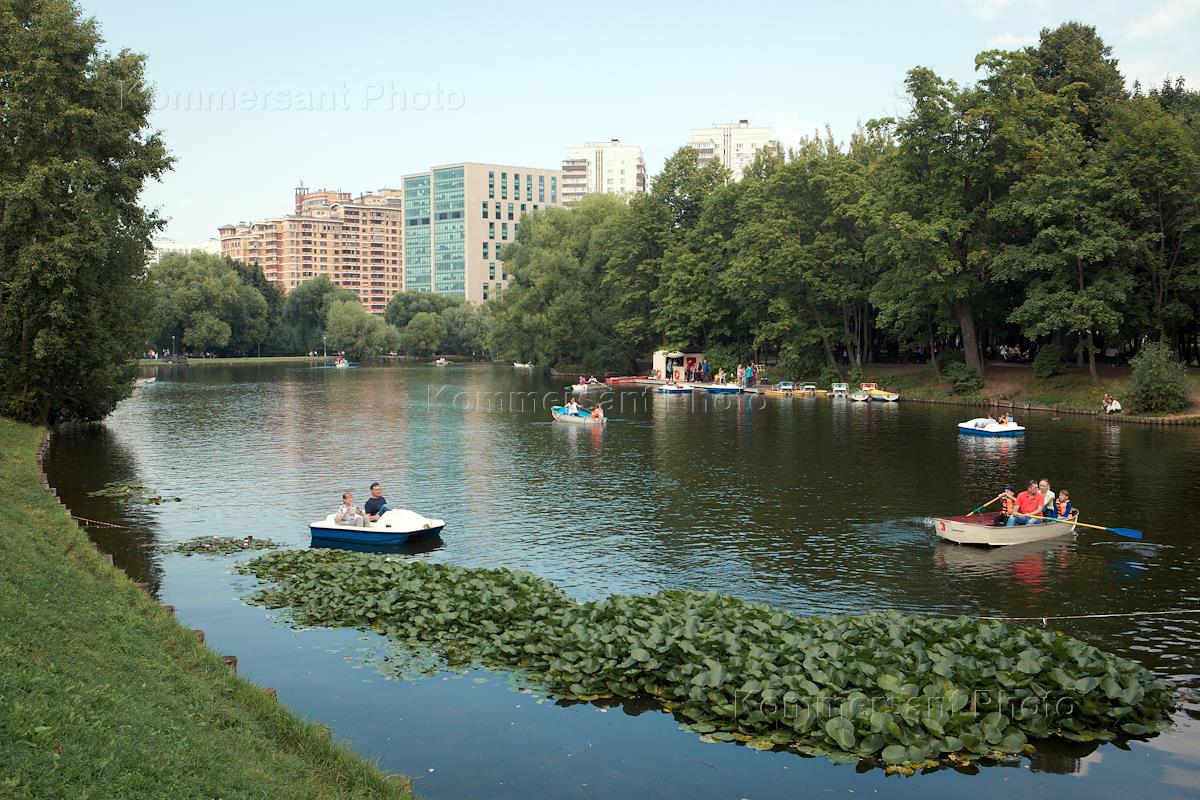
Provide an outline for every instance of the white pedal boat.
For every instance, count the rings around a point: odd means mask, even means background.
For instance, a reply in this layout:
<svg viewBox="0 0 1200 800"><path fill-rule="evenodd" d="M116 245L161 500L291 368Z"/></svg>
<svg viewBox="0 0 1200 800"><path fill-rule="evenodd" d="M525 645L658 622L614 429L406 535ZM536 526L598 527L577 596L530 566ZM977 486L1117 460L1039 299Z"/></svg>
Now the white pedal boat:
<svg viewBox="0 0 1200 800"><path fill-rule="evenodd" d="M961 434L984 437L1013 437L1023 435L1025 428L1011 421L1001 425L996 419L980 418L958 423L958 429Z"/></svg>
<svg viewBox="0 0 1200 800"><path fill-rule="evenodd" d="M995 525L999 511L968 516L959 516L933 519L934 530L939 537L957 543L990 546L1005 546L1046 540L1069 535L1074 532L1076 519L1044 522L1035 521L1028 524L1009 527Z"/></svg>
<svg viewBox="0 0 1200 800"><path fill-rule="evenodd" d="M673 384L662 385L657 387L657 392L664 394L685 394L693 392L693 387L687 384L679 383L675 383Z"/></svg>
<svg viewBox="0 0 1200 800"><path fill-rule="evenodd" d="M413 511L405 509L393 509L386 512L376 521L363 526L334 523L335 514L330 514L323 520L310 523L310 532L313 539L364 544L385 545L399 544L413 537L439 535L445 526L444 520L427 518Z"/></svg>

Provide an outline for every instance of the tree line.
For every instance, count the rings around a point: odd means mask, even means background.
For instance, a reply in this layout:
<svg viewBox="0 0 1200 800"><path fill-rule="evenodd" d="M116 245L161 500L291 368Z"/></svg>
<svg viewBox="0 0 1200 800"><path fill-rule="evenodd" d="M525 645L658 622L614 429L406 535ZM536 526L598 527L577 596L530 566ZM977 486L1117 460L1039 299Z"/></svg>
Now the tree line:
<svg viewBox="0 0 1200 800"><path fill-rule="evenodd" d="M908 71L905 82L910 111L902 117L870 120L841 145L827 130L786 152L763 152L738 183L716 161L701 165L694 149L684 147L671 157L646 194L626 204L604 196L589 197L571 210L552 209L526 219L504 254L513 281L493 310L492 350L502 357L622 371L660 347L700 346L732 364L753 354L777 356L787 372L798 377L918 351L930 359L938 349L957 348L972 372L983 375L985 355L1003 344L1058 345L1088 364L1096 380L1096 353L1112 347L1133 354L1148 340L1166 342L1185 362L1200 359L1197 324L1200 296L1200 96L1177 80L1145 92L1136 85L1129 92L1110 49L1091 26L1071 23L1042 31L1036 47L981 52L975 61L979 80L963 87L921 66Z"/></svg>
<svg viewBox="0 0 1200 800"><path fill-rule="evenodd" d="M148 345L162 354L169 352L230 356L344 353L352 360L370 359L386 353L482 355L485 349L489 315L486 308L473 306L460 297L411 292L398 293L390 301L382 318L366 312L354 290L334 285L326 275L310 279L288 293L265 279L261 268L199 251L166 254L150 267L146 293L154 299Z"/></svg>

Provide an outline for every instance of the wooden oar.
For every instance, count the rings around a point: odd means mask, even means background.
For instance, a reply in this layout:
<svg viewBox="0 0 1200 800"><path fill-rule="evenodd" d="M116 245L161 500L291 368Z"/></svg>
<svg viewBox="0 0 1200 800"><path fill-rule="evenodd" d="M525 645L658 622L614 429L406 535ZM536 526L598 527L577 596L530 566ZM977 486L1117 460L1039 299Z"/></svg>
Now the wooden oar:
<svg viewBox="0 0 1200 800"><path fill-rule="evenodd" d="M1120 528L1108 527L1091 524L1083 523L1075 521L1071 524L1111 532L1119 536L1139 540L1143 538L1143 533L1138 530L1126 528ZM1072 522L1068 519L1050 518L1041 516L1022 514L1018 514L1018 516L1054 522Z"/></svg>
<svg viewBox="0 0 1200 800"><path fill-rule="evenodd" d="M1004 496L1002 492L1002 494L998 495L991 500L975 509L965 516L972 516L986 508Z"/></svg>

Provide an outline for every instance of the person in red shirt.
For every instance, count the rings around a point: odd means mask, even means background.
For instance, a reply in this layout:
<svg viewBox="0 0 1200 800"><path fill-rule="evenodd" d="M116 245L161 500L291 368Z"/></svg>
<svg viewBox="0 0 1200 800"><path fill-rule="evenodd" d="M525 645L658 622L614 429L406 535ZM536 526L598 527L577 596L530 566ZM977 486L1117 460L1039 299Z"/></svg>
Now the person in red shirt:
<svg viewBox="0 0 1200 800"><path fill-rule="evenodd" d="M1007 521L1006 526L1033 524L1040 521L1032 518L1028 515L1040 516L1043 509L1044 497L1039 491L1037 481L1030 480L1026 490L1016 496L1016 513L1011 515Z"/></svg>

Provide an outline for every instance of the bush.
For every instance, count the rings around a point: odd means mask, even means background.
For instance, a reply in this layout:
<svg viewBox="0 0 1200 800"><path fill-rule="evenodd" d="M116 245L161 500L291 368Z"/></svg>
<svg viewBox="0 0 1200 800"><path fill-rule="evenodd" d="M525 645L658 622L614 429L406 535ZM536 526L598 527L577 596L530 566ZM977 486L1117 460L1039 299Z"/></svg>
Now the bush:
<svg viewBox="0 0 1200 800"><path fill-rule="evenodd" d="M1064 347L1054 344L1047 344L1040 348L1032 363L1034 378L1045 379L1064 373L1067 365L1067 355Z"/></svg>
<svg viewBox="0 0 1200 800"><path fill-rule="evenodd" d="M1190 403L1190 381L1186 367L1174 359L1170 350L1165 343L1153 342L1145 345L1137 356L1130 360L1133 371L1129 389L1129 398L1135 411L1146 413L1171 413L1185 410Z"/></svg>
<svg viewBox="0 0 1200 800"><path fill-rule="evenodd" d="M956 394L963 395L969 395L979 392L984 384L983 379L964 363L950 363L943 373L947 381L951 383Z"/></svg>
<svg viewBox="0 0 1200 800"><path fill-rule="evenodd" d="M944 350L935 355L935 362L940 372L944 374L955 364L965 365L965 355L963 351L959 350Z"/></svg>

